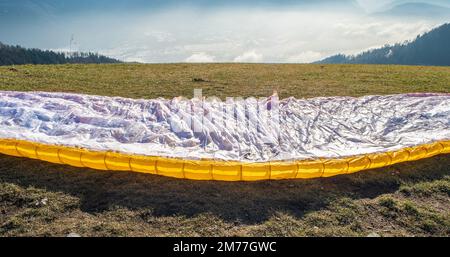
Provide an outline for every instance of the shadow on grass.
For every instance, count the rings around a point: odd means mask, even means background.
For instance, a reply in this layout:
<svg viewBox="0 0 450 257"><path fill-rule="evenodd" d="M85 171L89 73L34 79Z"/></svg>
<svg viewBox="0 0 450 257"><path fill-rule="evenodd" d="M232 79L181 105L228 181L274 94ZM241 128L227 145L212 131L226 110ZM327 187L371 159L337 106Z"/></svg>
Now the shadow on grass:
<svg viewBox="0 0 450 257"><path fill-rule="evenodd" d="M356 199L363 198L372 198L382 194L395 192L402 183L415 183L439 179L446 175L450 175L450 155L443 155L421 161L398 164L390 167L353 174L321 179L247 182L194 181L175 179L141 173L110 171L100 171L53 164L22 158L18 158L0 155L0 182L7 182L26 187L30 186L51 191L60 191L80 198L82 211L91 213L100 212L116 207L124 207L136 210L141 209L148 209L156 216L183 215L189 217L204 213L212 213L227 221L235 221L250 224L260 223L268 219L274 212L281 211L300 217L306 213L324 208L332 201L345 197Z"/></svg>

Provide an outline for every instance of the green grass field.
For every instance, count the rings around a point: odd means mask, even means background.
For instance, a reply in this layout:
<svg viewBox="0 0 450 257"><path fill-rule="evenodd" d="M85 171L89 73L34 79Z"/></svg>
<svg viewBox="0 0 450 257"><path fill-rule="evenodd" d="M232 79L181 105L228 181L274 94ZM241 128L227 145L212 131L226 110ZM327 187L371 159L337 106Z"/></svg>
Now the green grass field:
<svg viewBox="0 0 450 257"><path fill-rule="evenodd" d="M373 233L383 236L450 236L450 155L443 155L424 160L399 164L385 168L329 178L300 180L241 182L190 181L129 172L115 172L84 169L0 155L0 236L64 236L72 232L85 236L366 236ZM141 98L192 96L193 88L202 88L204 95L224 98L228 96L269 96L275 88L282 97L306 97L343 95L352 96L414 92L450 92L450 67L424 67L361 65L186 64L152 65L130 64L111 65L0 66L0 90L28 90L58 91Z"/></svg>

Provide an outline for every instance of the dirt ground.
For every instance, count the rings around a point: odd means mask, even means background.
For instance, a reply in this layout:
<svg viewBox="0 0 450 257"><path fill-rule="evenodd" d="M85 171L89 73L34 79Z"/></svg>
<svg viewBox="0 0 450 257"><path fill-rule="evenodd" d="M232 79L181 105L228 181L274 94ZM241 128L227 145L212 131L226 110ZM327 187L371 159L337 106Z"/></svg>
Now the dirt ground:
<svg viewBox="0 0 450 257"><path fill-rule="evenodd" d="M450 156L446 155L416 162L404 163L385 168L329 178L298 180L246 182L191 181L130 172L102 171L78 168L7 156L0 156L0 236L63 236L74 233L84 236L366 236L373 233L383 236L450 236Z"/></svg>

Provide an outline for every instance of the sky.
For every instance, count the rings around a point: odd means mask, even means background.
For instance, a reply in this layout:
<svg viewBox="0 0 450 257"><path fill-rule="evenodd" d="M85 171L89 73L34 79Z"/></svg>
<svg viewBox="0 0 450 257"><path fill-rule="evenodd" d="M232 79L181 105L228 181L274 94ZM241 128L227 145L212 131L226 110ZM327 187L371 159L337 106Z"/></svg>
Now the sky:
<svg viewBox="0 0 450 257"><path fill-rule="evenodd" d="M248 0L190 0L184 1L164 0L0 0L0 41L9 44L19 44L25 47L47 49L59 51L87 51L96 52L123 60L150 63L185 62L254 62L277 63L306 63L316 61L336 53L354 54L364 50L413 39L418 35L446 22L450 22L450 0L433 0L424 2L412 0L344 0L340 1L324 0L264 0L260 1Z"/></svg>

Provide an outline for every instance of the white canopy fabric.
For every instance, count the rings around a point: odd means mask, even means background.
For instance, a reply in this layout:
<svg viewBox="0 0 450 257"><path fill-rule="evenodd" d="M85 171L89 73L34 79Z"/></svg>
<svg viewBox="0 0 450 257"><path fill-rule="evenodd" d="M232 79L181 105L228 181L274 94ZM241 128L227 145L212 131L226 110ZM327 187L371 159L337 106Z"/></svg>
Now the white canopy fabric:
<svg viewBox="0 0 450 257"><path fill-rule="evenodd" d="M406 94L379 96L349 97L322 97L307 99L290 98L279 100L274 96L262 99L229 99L225 101L206 99L161 98L148 100L63 93L0 91L0 139L16 139L48 144L81 147L97 151L114 151L131 154L192 159L203 158L247 162L259 162L324 158L335 158L389 151L450 139L450 94Z"/></svg>

